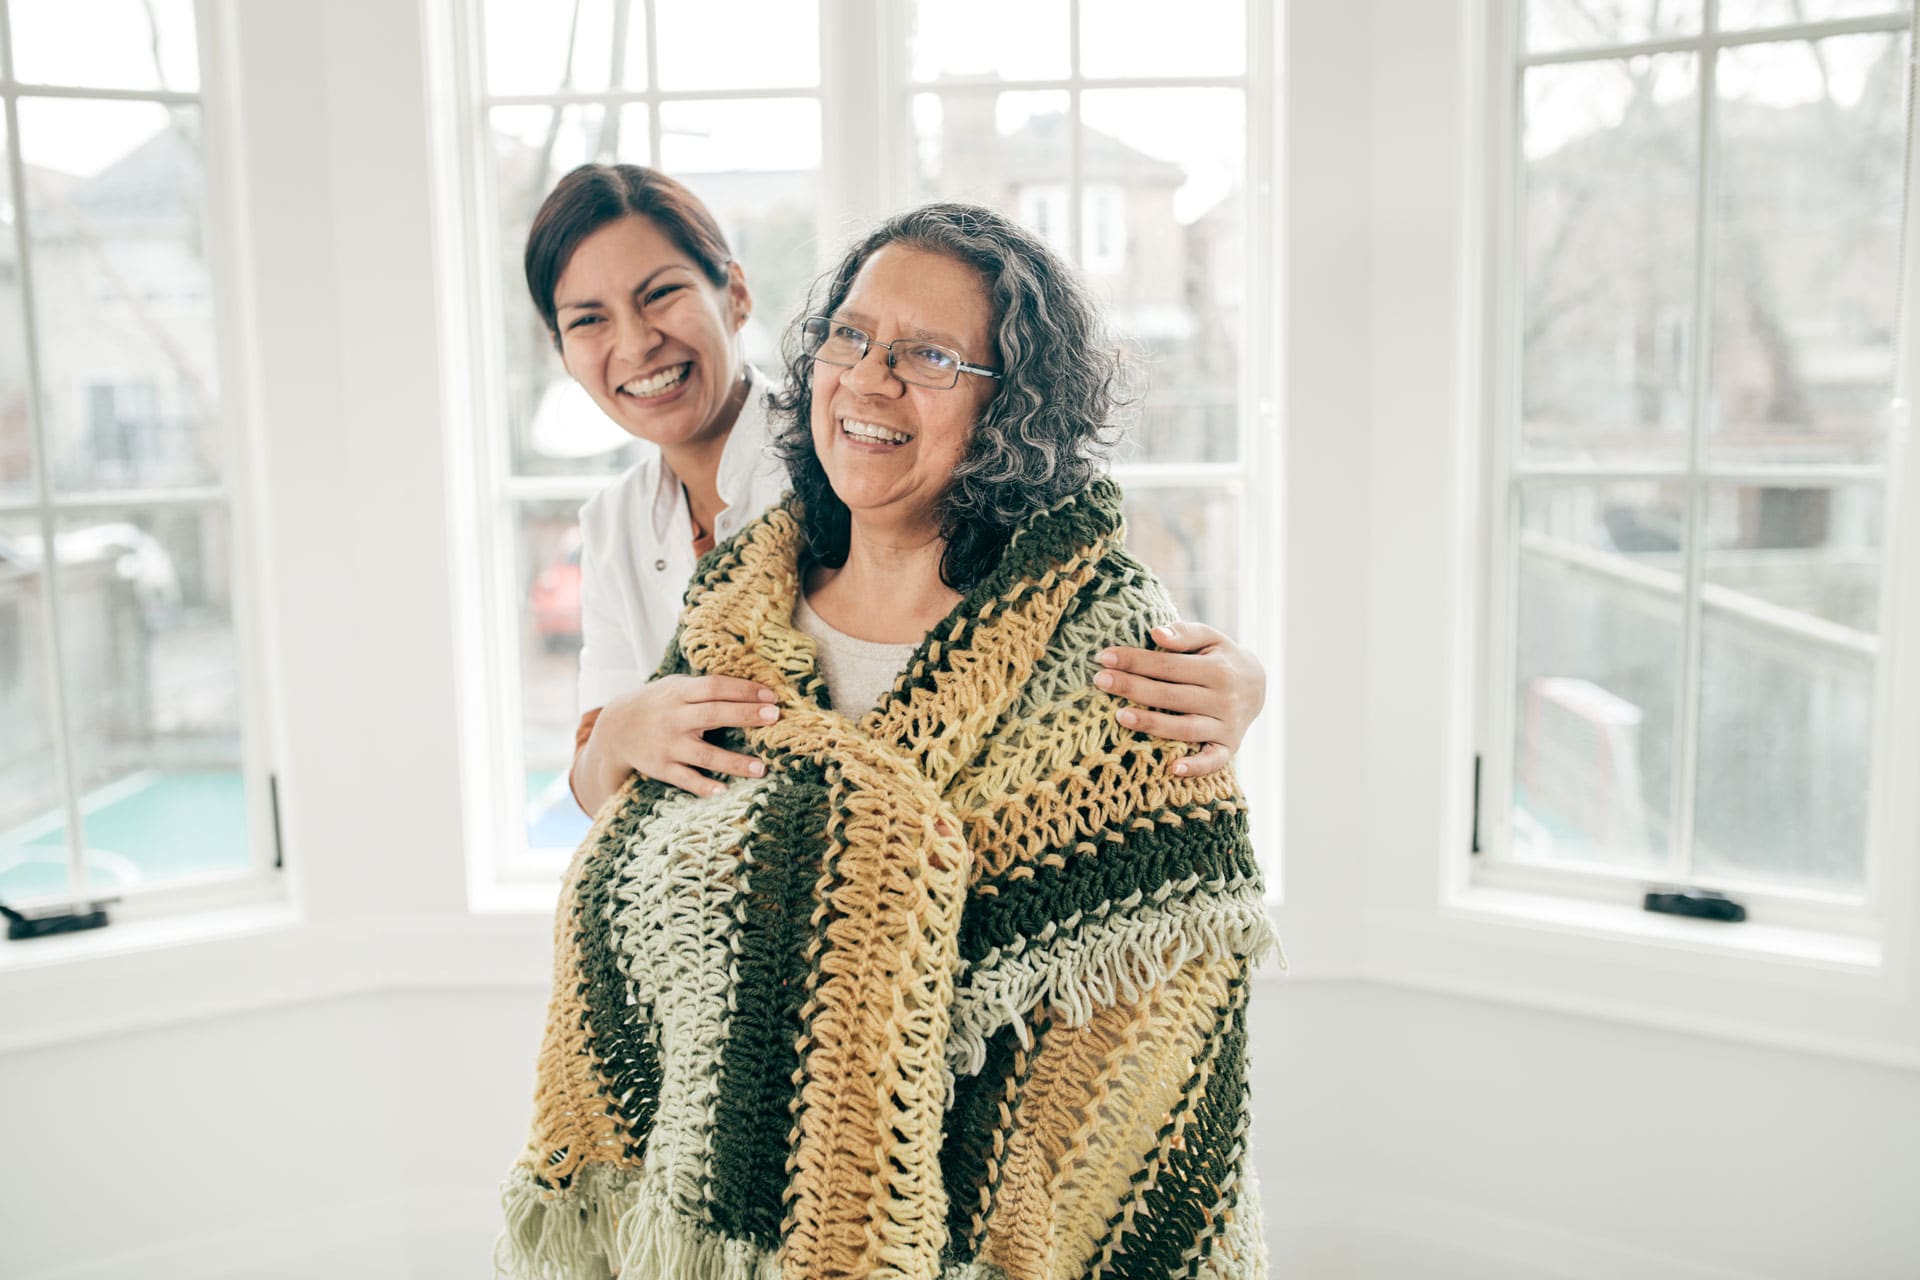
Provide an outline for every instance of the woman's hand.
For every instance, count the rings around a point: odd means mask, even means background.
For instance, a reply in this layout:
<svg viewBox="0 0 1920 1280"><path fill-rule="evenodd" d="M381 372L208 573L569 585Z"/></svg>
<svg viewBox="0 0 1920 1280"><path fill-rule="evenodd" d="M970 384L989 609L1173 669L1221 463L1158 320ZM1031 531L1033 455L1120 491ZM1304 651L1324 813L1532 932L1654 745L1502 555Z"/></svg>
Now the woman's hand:
<svg viewBox="0 0 1920 1280"><path fill-rule="evenodd" d="M766 768L760 760L716 747L703 736L718 728L763 726L779 719L775 692L756 683L731 677L674 675L660 678L611 700L591 722L590 733L576 754L571 777L577 801L590 815L635 772L699 795L718 795L726 786L696 770L742 777L763 777Z"/></svg>
<svg viewBox="0 0 1920 1280"><path fill-rule="evenodd" d="M1147 734L1173 740L1206 744L1200 751L1173 763L1172 772L1186 776L1206 776L1226 767L1265 703L1265 670L1253 654L1213 628L1198 623L1182 622L1153 628L1151 633L1159 649L1113 648L1101 651L1096 658L1106 669L1095 675L1096 686L1139 705L1119 711L1120 723Z"/></svg>

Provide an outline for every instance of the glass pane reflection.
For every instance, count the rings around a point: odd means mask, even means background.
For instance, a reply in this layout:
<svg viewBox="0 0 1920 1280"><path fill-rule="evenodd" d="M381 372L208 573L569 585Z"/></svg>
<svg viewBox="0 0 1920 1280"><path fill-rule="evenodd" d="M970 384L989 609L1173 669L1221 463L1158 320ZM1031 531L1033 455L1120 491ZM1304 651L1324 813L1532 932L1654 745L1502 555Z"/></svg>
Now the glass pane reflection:
<svg viewBox="0 0 1920 1280"><path fill-rule="evenodd" d="M216 483L222 474L216 430L219 402L211 286L205 251L198 109L125 101L22 99L18 105L21 155L26 165L41 378L50 479L56 491L168 488Z"/></svg>
<svg viewBox="0 0 1920 1280"><path fill-rule="evenodd" d="M1681 554L1684 537L1684 488L1646 483L1539 485L1523 494L1516 606L1517 638L1513 760L1512 847L1522 859L1575 861L1638 869L1664 866L1670 845L1681 651Z"/></svg>
<svg viewBox="0 0 1920 1280"><path fill-rule="evenodd" d="M1624 61L1535 67L1526 71L1522 206L1524 257L1522 289L1522 452L1529 461L1572 460L1678 462L1685 456L1691 400L1688 354L1693 340L1694 218L1674 215L1692 205L1697 193L1697 89L1692 55L1666 55Z"/></svg>
<svg viewBox="0 0 1920 1280"><path fill-rule="evenodd" d="M0 517L0 898L14 904L24 899L62 894L68 888L68 827L54 731L50 668L43 640L47 602L38 521L23 517Z"/></svg>
<svg viewBox="0 0 1920 1280"><path fill-rule="evenodd" d="M1720 56L1721 197L1718 208L1711 445L1717 461L1728 463L1854 463L1879 461L1885 454L1894 377L1900 222L1906 127L1907 37L1870 33L1810 42L1762 43L1726 50Z"/></svg>
<svg viewBox="0 0 1920 1280"><path fill-rule="evenodd" d="M1237 481L1215 487L1164 487L1135 484L1127 488L1124 506L1129 550L1152 570L1161 581L1181 618L1202 622L1233 635L1239 633L1239 535L1240 487Z"/></svg>
<svg viewBox="0 0 1920 1280"><path fill-rule="evenodd" d="M577 502L563 500L515 504L515 587L519 604L517 610L527 838L529 848L574 848L590 823L573 799L567 780L573 754L575 728L578 722L577 685L580 638L580 540Z"/></svg>
<svg viewBox="0 0 1920 1280"><path fill-rule="evenodd" d="M86 860L90 883L117 887L242 871L250 861L247 807L241 764L240 684L232 612L231 525L223 509L211 507L131 511L69 519L61 526L58 545L62 664L85 818Z"/></svg>

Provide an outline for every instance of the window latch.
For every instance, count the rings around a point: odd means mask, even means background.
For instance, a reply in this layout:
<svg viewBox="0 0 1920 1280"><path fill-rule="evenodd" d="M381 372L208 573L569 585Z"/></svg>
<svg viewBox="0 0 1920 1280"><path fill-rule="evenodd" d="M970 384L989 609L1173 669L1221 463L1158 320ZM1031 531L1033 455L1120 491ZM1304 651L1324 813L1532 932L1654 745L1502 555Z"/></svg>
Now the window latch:
<svg viewBox="0 0 1920 1280"><path fill-rule="evenodd" d="M39 916L28 916L0 903L0 915L4 915L7 921L7 936L9 940L24 940L63 933L74 932L104 927L109 923L104 903L94 903L88 909L61 911Z"/></svg>
<svg viewBox="0 0 1920 1280"><path fill-rule="evenodd" d="M1746 919L1746 910L1743 905L1719 892L1708 889L1686 887L1676 889L1648 890L1644 900L1644 909L1650 912L1658 912L1726 922L1739 922Z"/></svg>

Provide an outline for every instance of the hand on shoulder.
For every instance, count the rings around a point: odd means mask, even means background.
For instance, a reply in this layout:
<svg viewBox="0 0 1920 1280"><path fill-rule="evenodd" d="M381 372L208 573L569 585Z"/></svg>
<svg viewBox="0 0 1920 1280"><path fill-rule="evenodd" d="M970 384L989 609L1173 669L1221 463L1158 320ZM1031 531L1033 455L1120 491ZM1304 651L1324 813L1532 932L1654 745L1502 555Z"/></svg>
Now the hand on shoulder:
<svg viewBox="0 0 1920 1280"><path fill-rule="evenodd" d="M1264 705L1266 676L1259 659L1217 629L1195 622L1175 622L1152 629L1157 648L1113 647L1095 656L1106 669L1096 674L1095 685L1132 704L1119 713L1120 722L1141 732L1171 740L1205 744L1200 751L1174 762L1173 772L1186 776L1205 776L1226 768Z"/></svg>

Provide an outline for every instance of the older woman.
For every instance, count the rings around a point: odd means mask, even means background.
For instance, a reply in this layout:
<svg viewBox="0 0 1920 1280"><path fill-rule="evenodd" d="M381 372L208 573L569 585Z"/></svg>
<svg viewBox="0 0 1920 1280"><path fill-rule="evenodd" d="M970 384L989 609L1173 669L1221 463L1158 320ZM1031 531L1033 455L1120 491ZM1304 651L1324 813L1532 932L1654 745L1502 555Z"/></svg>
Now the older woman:
<svg viewBox="0 0 1920 1280"><path fill-rule="evenodd" d="M1240 793L1230 772L1183 778L1168 767L1191 748L1129 729L1091 680L1087 652L1137 642L1172 613L1156 582L1123 548L1118 490L1097 473L1113 371L1084 290L1041 242L988 209L939 203L893 218L847 254L799 331L778 431L796 493L703 560L662 672L750 680L776 692L781 716L734 738L765 770L704 798L636 777L604 808L568 871L556 925L556 974L530 1141L503 1188L508 1222L496 1259L510 1275L660 1277L1258 1276L1266 1265L1247 1147L1246 1003L1251 965L1273 949Z"/></svg>
<svg viewBox="0 0 1920 1280"><path fill-rule="evenodd" d="M529 291L567 371L616 425L659 450L612 482L581 509L583 615L579 683L581 717L569 779L580 806L592 814L634 771L701 794L723 787L712 775L753 776L761 762L706 740L711 731L757 723L773 701L770 692L747 681L684 674L648 680L669 644L696 557L764 512L787 488L787 478L768 452L767 381L745 361L738 335L754 305L748 279L711 213L693 193L665 174L641 166L588 164L569 172L542 203L528 235L523 261ZM1128 710L1142 729L1204 746L1173 766L1196 775L1223 768L1262 706L1265 674L1251 653L1205 625L1184 621L1156 632L1153 646L1118 646L1098 658L1113 667L1102 687L1138 705Z"/></svg>

